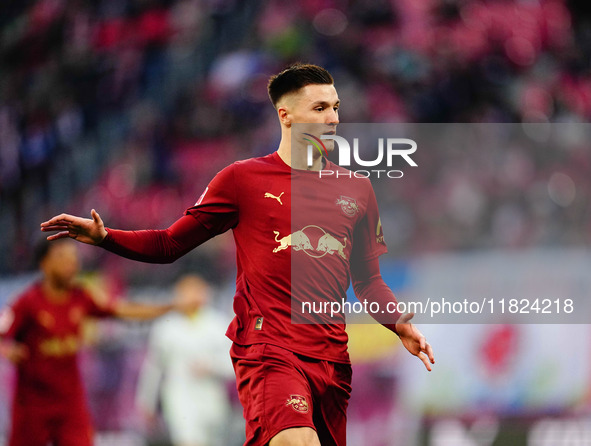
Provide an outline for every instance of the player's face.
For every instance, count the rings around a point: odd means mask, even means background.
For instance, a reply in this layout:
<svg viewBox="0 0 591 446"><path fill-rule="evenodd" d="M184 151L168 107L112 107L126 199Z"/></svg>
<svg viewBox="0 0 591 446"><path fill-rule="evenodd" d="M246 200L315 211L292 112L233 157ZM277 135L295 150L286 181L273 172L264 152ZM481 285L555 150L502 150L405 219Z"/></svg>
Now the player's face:
<svg viewBox="0 0 591 446"><path fill-rule="evenodd" d="M340 103L337 92L334 85L322 84L312 84L304 87L294 94L292 99L288 107L292 123L307 123L324 124L333 129L339 122L338 110Z"/></svg>
<svg viewBox="0 0 591 446"><path fill-rule="evenodd" d="M72 242L67 241L58 243L51 246L45 258L41 263L41 268L45 275L63 286L69 286L79 272L80 265L77 246Z"/></svg>
<svg viewBox="0 0 591 446"><path fill-rule="evenodd" d="M206 282L201 279L194 276L188 276L178 282L175 289L177 301L185 313L192 314L208 303L209 299L210 289Z"/></svg>
<svg viewBox="0 0 591 446"><path fill-rule="evenodd" d="M309 127L300 125L298 128L301 133L311 133L319 137L324 134L335 134L337 125L339 122L339 109L340 101L334 85L322 84L312 84L304 87L289 97L286 103L286 109L290 124L314 124ZM329 140L324 142L327 150L332 152L333 146L333 141Z"/></svg>

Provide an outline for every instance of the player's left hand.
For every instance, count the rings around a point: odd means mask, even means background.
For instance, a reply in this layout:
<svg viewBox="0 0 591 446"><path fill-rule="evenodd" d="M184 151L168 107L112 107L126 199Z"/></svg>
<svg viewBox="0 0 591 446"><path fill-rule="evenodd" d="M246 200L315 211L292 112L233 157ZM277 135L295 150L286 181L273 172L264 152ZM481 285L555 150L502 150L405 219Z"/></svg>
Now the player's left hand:
<svg viewBox="0 0 591 446"><path fill-rule="evenodd" d="M414 315L414 313L406 313L400 317L396 323L396 330L403 345L411 354L418 357L424 364L428 371L432 371L431 364L435 363L432 347L427 343L425 337L410 321Z"/></svg>

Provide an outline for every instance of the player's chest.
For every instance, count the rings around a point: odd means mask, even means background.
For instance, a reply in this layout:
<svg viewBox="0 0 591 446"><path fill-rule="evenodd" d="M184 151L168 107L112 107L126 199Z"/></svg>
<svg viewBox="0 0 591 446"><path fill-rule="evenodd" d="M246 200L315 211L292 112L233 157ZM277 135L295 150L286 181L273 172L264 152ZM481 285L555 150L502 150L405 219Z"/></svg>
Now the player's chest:
<svg viewBox="0 0 591 446"><path fill-rule="evenodd" d="M250 205L240 211L240 225L239 232L250 240L254 239L261 243L273 245L273 253L279 253L290 247L297 251L304 251L314 256L322 256L326 253L340 253L341 258L346 258L346 251L350 246L354 229L362 215L363 207L362 201L354 191L344 191L339 188L325 187L325 184L307 181L273 182L255 187L251 184L248 194Z"/></svg>
<svg viewBox="0 0 591 446"><path fill-rule="evenodd" d="M84 309L82 305L47 305L39 306L33 313L33 318L39 334L44 337L55 336L62 336L72 334L78 334L84 317Z"/></svg>
<svg viewBox="0 0 591 446"><path fill-rule="evenodd" d="M316 219L324 217L333 221L340 220L347 222L355 221L363 207L362 200L359 196L360 191L353 188L335 187L335 183L322 182L315 178L293 179L269 177L264 177L255 182L242 184L239 192L241 205L240 209L241 217L249 218L262 216L281 220L309 216Z"/></svg>
<svg viewBox="0 0 591 446"><path fill-rule="evenodd" d="M219 326L216 326L214 330L207 321L200 321L196 322L187 320L179 320L177 324L168 326L162 338L162 347L164 354L169 356L171 361L174 358L184 358L190 361L208 357L215 353L215 350L219 345L218 339L220 335Z"/></svg>
<svg viewBox="0 0 591 446"><path fill-rule="evenodd" d="M34 338L33 344L35 352L43 357L50 358L58 358L69 357L76 354L79 350L81 341L80 332L82 322L84 315L84 308L80 305L44 305L36 309L33 313L35 330L31 333Z"/></svg>

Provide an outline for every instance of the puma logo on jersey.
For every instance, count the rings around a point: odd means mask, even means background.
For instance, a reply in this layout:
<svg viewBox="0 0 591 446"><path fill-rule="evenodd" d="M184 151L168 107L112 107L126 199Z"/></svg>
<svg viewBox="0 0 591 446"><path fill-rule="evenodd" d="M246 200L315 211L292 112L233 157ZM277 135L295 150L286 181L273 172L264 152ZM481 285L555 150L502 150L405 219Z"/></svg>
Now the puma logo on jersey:
<svg viewBox="0 0 591 446"><path fill-rule="evenodd" d="M264 198L272 198L276 200L281 204L279 205L283 205L281 198L284 193L285 192L280 192L282 193L278 196L276 196L268 192L267 191L264 195Z"/></svg>

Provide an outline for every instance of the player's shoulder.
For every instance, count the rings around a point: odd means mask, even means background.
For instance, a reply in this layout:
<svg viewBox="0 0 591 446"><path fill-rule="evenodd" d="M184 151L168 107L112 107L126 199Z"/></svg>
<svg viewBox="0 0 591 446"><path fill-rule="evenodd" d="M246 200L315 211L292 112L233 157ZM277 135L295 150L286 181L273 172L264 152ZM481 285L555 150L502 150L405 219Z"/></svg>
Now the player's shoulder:
<svg viewBox="0 0 591 446"><path fill-rule="evenodd" d="M242 171L251 171L256 169L267 168L278 165L278 156L275 152L270 154L262 156L257 157L253 157L241 160L235 161L232 165L236 169Z"/></svg>
<svg viewBox="0 0 591 446"><path fill-rule="evenodd" d="M42 289L41 282L37 280L32 283L28 284L25 288L15 295L10 301L9 306L14 309L19 309L19 310L27 308L34 307L38 301L42 298L43 293Z"/></svg>
<svg viewBox="0 0 591 446"><path fill-rule="evenodd" d="M222 181L229 184L234 184L238 187L250 185L259 181L262 176L274 175L283 173L286 167L275 152L268 155L258 157L254 157L236 161L220 171L216 176L218 181Z"/></svg>
<svg viewBox="0 0 591 446"><path fill-rule="evenodd" d="M252 175L262 170L266 170L270 167L278 164L273 154L269 154L261 157L254 157L235 161L218 172L217 177L237 176L241 177L245 175Z"/></svg>
<svg viewBox="0 0 591 446"><path fill-rule="evenodd" d="M96 301L96 296L83 286L75 284L70 290L70 293L73 298L73 301L94 302Z"/></svg>
<svg viewBox="0 0 591 446"><path fill-rule="evenodd" d="M28 285L15 297L14 301L28 301L35 300L42 297L43 293L42 283L40 280L36 280Z"/></svg>

